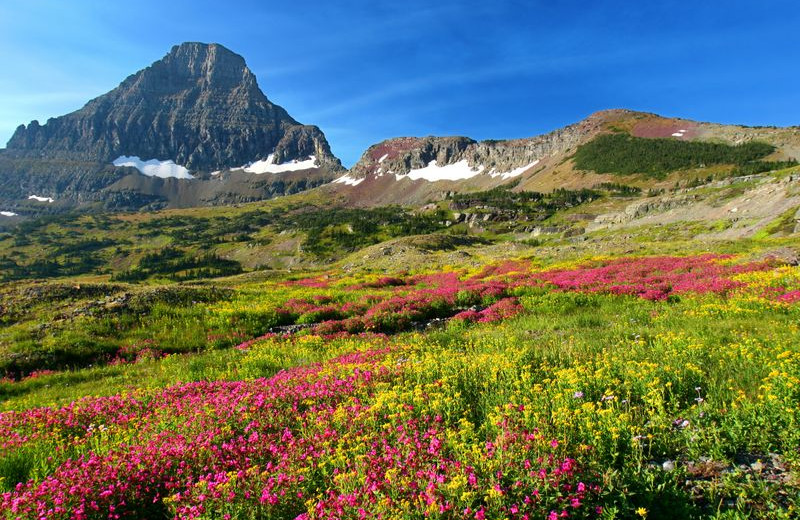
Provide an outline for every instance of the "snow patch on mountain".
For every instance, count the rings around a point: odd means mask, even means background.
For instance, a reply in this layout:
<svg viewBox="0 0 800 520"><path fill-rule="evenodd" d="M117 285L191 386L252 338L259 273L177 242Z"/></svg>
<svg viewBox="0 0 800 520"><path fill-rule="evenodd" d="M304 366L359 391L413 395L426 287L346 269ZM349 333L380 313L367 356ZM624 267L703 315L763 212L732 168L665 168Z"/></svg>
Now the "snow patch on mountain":
<svg viewBox="0 0 800 520"><path fill-rule="evenodd" d="M476 169L469 165L467 160L465 159L456 163L442 166L437 165L436 160L431 161L427 166L423 168L410 170L405 177L413 180L422 179L432 182L446 180L459 180L471 178L483 172L484 168L482 165ZM399 175L398 178L403 178Z"/></svg>
<svg viewBox="0 0 800 520"><path fill-rule="evenodd" d="M432 182L448 180L453 181L468 179L485 173L493 177L500 177L503 179L509 179L518 176L539 163L538 159L527 165L505 172L497 172L494 168L490 171L486 172L486 168L482 165L476 166L471 166L466 159L455 163L439 166L436 160L431 161L425 168L413 169L406 174L396 174L395 176L398 181L404 178L415 180L421 179Z"/></svg>
<svg viewBox="0 0 800 520"><path fill-rule="evenodd" d="M45 197L34 195L30 195L27 200L34 200L40 202L46 202L51 203L55 200L51 197Z"/></svg>
<svg viewBox="0 0 800 520"><path fill-rule="evenodd" d="M164 178L194 179L187 168L177 164L173 160L162 161L155 159L144 161L137 156L119 156L112 164L118 167L126 166L135 168L146 176Z"/></svg>
<svg viewBox="0 0 800 520"><path fill-rule="evenodd" d="M505 180L518 176L539 163L541 161L538 159L529 164L515 169L507 172L495 172L494 169L489 173L493 178L498 176Z"/></svg>
<svg viewBox="0 0 800 520"><path fill-rule="evenodd" d="M248 173L258 174L271 173L279 173L320 168L316 164L316 158L313 154L306 159L301 161L295 160L286 163L276 164L274 154L270 154L266 159L254 162L246 166L235 169L242 170Z"/></svg>
<svg viewBox="0 0 800 520"><path fill-rule="evenodd" d="M338 178L331 182L336 183L341 183L350 186L355 186L363 182L364 178L357 179L352 177L348 175L343 176Z"/></svg>
<svg viewBox="0 0 800 520"><path fill-rule="evenodd" d="M3 216L10 217L17 216L17 214L13 212L7 211L0 211L0 215Z"/></svg>

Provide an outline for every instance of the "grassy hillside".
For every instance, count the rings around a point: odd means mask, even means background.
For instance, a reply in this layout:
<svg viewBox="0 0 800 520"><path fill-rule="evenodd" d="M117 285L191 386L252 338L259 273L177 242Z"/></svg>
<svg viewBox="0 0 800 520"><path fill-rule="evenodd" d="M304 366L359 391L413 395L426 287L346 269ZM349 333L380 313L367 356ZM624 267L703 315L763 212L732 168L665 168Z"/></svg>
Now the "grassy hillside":
<svg viewBox="0 0 800 520"><path fill-rule="evenodd" d="M0 518L182 518L213 519L421 518L796 519L800 492L800 212L800 171L794 163L766 161L769 148L756 143L739 147L609 135L616 154L606 155L602 139L577 150L575 164L637 175L621 178L586 174L582 188L524 192L516 181L485 191L447 194L420 207L350 208L318 191L246 205L135 213L58 215L5 226L0 238Z"/></svg>
<svg viewBox="0 0 800 520"><path fill-rule="evenodd" d="M87 275L98 275L115 281L138 282L149 280L185 281L224 276L261 268L283 268L296 263L309 267L327 265L349 253L394 238L436 233L452 235L476 235L493 240L500 234L545 222L559 212L597 199L617 196L621 185L600 186L598 190L560 190L551 194L513 193L513 183L490 191L458 195L436 206L420 209L391 206L371 208L347 208L317 200L306 195L234 207L167 211L148 214L65 214L24 221L0 234L0 281ZM480 215L480 226L466 225L464 220L468 214Z"/></svg>
<svg viewBox="0 0 800 520"><path fill-rule="evenodd" d="M40 508L52 508L51 518L68 518L76 510L93 519L107 516L273 518L386 513L406 518L547 517L552 514L575 518L793 518L798 504L800 352L797 348L800 270L779 261L707 254L684 257L595 258L542 265L539 259L496 262L473 268L379 274L361 271L346 275L328 272L265 281L229 283L230 288L39 285L18 285L4 316L6 330L34 332L46 313L61 308L61 317L38 334L53 339L71 328L97 334L102 323L115 334L91 367L76 364L6 375L0 386L3 412L0 426L0 486L5 490L0 515L28 517ZM54 353L53 343L32 341L29 352ZM66 337L65 349L82 344Z"/></svg>
<svg viewBox="0 0 800 520"><path fill-rule="evenodd" d="M284 253L312 263L325 262L352 250L395 237L444 230L444 216L436 213L420 214L397 207L369 209L350 209L309 205L296 202L288 205L256 204L239 208L235 211L197 210L158 213L150 215L82 214L50 216L23 222L0 235L0 279L5 281L36 278L66 277L81 275L109 275L117 281L140 281L153 278L179 281L235 274L246 268L281 266L278 252L288 243L295 242L293 249ZM256 248L262 252L261 257L242 262L231 252Z"/></svg>

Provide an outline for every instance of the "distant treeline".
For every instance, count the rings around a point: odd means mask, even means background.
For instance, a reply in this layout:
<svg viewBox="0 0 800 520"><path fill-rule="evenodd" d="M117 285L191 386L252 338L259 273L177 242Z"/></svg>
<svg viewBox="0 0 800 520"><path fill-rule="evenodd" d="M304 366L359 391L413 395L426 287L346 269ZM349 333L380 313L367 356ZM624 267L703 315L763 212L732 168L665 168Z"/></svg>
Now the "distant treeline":
<svg viewBox="0 0 800 520"><path fill-rule="evenodd" d="M790 160L788 161L758 161L738 166L731 172L731 176L740 176L753 175L783 169L799 165L796 160Z"/></svg>
<svg viewBox="0 0 800 520"><path fill-rule="evenodd" d="M604 182L605 183L600 183L594 186L593 189L607 191L611 196L620 197L638 196L642 192L641 188L634 186L630 186L618 183Z"/></svg>
<svg viewBox="0 0 800 520"><path fill-rule="evenodd" d="M313 206L297 204L288 207L249 211L229 216L196 216L182 215L161 217L133 223L104 215L69 214L43 217L23 222L0 235L13 248L22 248L12 254L0 254L0 281L107 273L114 272L112 259L136 253L138 242L168 240L164 248L144 255L139 263L126 271L114 273L113 280L135 282L155 277L178 281L232 275L243 271L240 263L213 255L215 246L233 243L263 245L270 242L274 233L286 232L303 234L302 249L318 257L329 258L391 238L435 232L444 229L448 214L444 211L417 213L395 206L366 209Z"/></svg>
<svg viewBox="0 0 800 520"><path fill-rule="evenodd" d="M151 277L161 277L176 281L182 281L232 275L242 272L241 264L236 261L222 258L214 254L209 253L198 256L192 256L181 250L171 247L167 247L157 252L145 255L135 268L112 275L112 281L132 282L145 280Z"/></svg>
<svg viewBox="0 0 800 520"><path fill-rule="evenodd" d="M303 231L306 235L303 245L304 249L319 256L329 256L337 252L354 250L391 238L437 232L445 227L446 213L440 211L422 214L412 213L396 206L389 206L369 209L341 208L323 208L313 207L292 213L275 222L276 228L281 231Z"/></svg>
<svg viewBox="0 0 800 520"><path fill-rule="evenodd" d="M457 193L449 195L450 205L453 210L464 210L482 208L506 213L511 212L530 217L538 220L546 218L559 210L570 208L599 198L601 193L591 189L569 190L560 188L548 193L543 193L532 191L513 191L519 181L517 181L484 191L467 193Z"/></svg>
<svg viewBox="0 0 800 520"><path fill-rule="evenodd" d="M92 255L83 255L69 256L59 259L38 259L26 264L20 264L5 255L0 257L0 281L9 281L27 279L73 276L100 271L104 263L102 259Z"/></svg>
<svg viewBox="0 0 800 520"><path fill-rule="evenodd" d="M734 145L663 138L640 138L621 133L599 136L591 141L579 146L574 156L576 169L594 171L598 173L609 173L625 175L636 174L643 174L654 177L662 177L671 172L684 169L707 167L712 165L729 164L743 167L772 153L775 149L772 145L761 142L750 142L739 145Z"/></svg>
<svg viewBox="0 0 800 520"><path fill-rule="evenodd" d="M247 242L270 240L254 236L267 225L277 232L301 232L305 234L302 249L319 257L329 257L377 243L390 238L435 232L444 228L445 213L415 214L396 206L368 209L303 206L279 210L249 212L232 217L201 217L175 216L151 220L140 225L147 235L166 235L171 237L175 246L199 246L204 247L227 242ZM238 263L211 255L188 257L178 247L171 247L144 257L136 268L116 275L114 279L120 281L139 281L155 276L178 280L231 275L242 271Z"/></svg>

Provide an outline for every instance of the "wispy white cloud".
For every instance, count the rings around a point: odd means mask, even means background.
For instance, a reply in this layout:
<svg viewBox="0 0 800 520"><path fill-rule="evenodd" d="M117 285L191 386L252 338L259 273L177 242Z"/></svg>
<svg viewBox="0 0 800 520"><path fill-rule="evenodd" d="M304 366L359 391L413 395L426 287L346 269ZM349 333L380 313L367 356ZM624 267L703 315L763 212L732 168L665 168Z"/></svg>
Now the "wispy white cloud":
<svg viewBox="0 0 800 520"><path fill-rule="evenodd" d="M474 85L492 81L531 78L548 75L554 72L563 72L579 66L590 58L586 55L575 55L571 56L547 57L529 56L525 59L493 63L467 70L449 71L438 73L429 73L398 82L386 82L381 85L372 85L370 90L334 102L321 108L307 112L303 115L310 120L323 119L378 105L388 106L393 99L433 90L445 90L442 94L446 94L447 88L457 86L462 89L465 85ZM617 59L621 56L608 54L603 60L594 55L590 56L597 62ZM447 102L447 98L442 98L443 102Z"/></svg>

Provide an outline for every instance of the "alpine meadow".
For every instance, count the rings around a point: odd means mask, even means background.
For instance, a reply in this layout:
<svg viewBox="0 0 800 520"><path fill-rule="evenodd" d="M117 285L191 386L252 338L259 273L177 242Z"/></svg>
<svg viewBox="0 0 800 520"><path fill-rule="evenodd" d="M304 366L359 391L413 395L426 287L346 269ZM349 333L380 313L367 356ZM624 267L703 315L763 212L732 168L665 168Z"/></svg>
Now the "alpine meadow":
<svg viewBox="0 0 800 520"><path fill-rule="evenodd" d="M0 520L77 520L123 519L278 520L800 519L800 125L796 96L797 6L780 0L770 8L741 4L705 6L589 5L456 2L358 5L263 5L237 0L224 8L204 1L181 9L148 0L137 6L73 4L0 8L0 42L12 73L0 82L0 133L8 131L0 165ZM748 125L696 121L721 114ZM50 105L79 93L82 106ZM60 116L18 124L50 109ZM460 127L481 139L451 134ZM684 110L689 118L657 115Z"/></svg>

